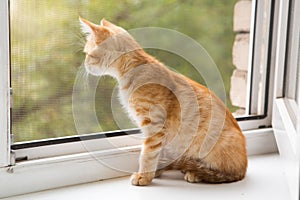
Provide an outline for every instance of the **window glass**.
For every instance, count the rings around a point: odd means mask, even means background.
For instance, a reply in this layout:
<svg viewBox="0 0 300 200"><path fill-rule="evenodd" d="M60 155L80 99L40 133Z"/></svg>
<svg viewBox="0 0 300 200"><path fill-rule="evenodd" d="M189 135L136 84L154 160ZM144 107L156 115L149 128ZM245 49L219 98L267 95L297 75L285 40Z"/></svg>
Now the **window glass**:
<svg viewBox="0 0 300 200"><path fill-rule="evenodd" d="M98 23L103 17L127 29L152 26L173 29L185 34L199 42L208 52L217 65L224 82L227 98L226 104L232 112L236 111L229 98L230 82L234 67L232 63L232 48L235 36L233 29L233 13L236 0L225 1L221 0L183 1L176 0L170 1L165 0L159 1L135 0L101 0L97 1L83 0L61 0L57 1L49 0L10 0L10 11L11 63L12 86L14 93L14 106L12 110L12 131L15 137L15 142L27 141L73 135L78 134L74 125L72 109L72 95L75 78L84 60L85 55L82 51L85 39L80 31L78 17L79 15L92 21ZM119 126L114 122L111 107L111 100L116 83L112 78L106 77L100 80L97 88L95 105L98 119L101 123L101 127L90 127L86 132L93 132L117 130ZM174 54L159 50L152 49L148 51L174 69L205 85L201 76L196 76L193 69L187 61ZM127 119L123 119L127 122L122 125L122 128L131 128L135 126ZM94 77L88 76L89 81L95 81ZM122 112L121 106L117 108Z"/></svg>

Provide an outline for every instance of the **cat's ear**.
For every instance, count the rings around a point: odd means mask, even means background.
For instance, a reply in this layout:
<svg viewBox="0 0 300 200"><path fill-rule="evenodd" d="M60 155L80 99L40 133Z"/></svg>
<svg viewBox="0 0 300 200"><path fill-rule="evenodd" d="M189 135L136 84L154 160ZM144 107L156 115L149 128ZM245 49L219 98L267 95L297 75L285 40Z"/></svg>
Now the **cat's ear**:
<svg viewBox="0 0 300 200"><path fill-rule="evenodd" d="M79 16L80 26L81 24L81 29L84 34L88 34L88 35L93 33L93 29L96 29L96 25L91 22L90 22L87 20L80 17Z"/></svg>
<svg viewBox="0 0 300 200"><path fill-rule="evenodd" d="M100 23L101 26L107 27L114 31L118 33L122 32L126 32L123 28L116 25L103 18Z"/></svg>
<svg viewBox="0 0 300 200"><path fill-rule="evenodd" d="M98 25L95 24L87 20L80 17L79 18L81 25L82 32L88 35L93 34L96 41L94 42L99 43L101 42L107 38L112 35L112 33L110 29L106 27Z"/></svg>
<svg viewBox="0 0 300 200"><path fill-rule="evenodd" d="M117 26L110 22L104 18L103 18L100 23L100 25L104 26L113 27L117 27Z"/></svg>

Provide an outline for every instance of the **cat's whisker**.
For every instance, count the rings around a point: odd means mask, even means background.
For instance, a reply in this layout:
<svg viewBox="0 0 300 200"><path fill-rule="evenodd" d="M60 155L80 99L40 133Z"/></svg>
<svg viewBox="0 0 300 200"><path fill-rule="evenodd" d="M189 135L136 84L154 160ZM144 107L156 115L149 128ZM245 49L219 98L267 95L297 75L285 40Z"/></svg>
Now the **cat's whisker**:
<svg viewBox="0 0 300 200"><path fill-rule="evenodd" d="M82 48L77 47L79 48L76 49L75 47L73 50L73 54L83 53L82 52Z"/></svg>
<svg viewBox="0 0 300 200"><path fill-rule="evenodd" d="M85 41L78 41L73 43L70 45L74 46L73 52L82 52L83 50L84 45L85 47Z"/></svg>
<svg viewBox="0 0 300 200"><path fill-rule="evenodd" d="M80 33L76 33L74 34L78 41L82 42L83 40L85 43L85 36L82 34Z"/></svg>
<svg viewBox="0 0 300 200"><path fill-rule="evenodd" d="M85 45L86 41L84 35L83 35L80 33L74 33L76 40L77 41L75 41L70 45L74 46L73 51L73 53L78 53L82 52L82 50Z"/></svg>

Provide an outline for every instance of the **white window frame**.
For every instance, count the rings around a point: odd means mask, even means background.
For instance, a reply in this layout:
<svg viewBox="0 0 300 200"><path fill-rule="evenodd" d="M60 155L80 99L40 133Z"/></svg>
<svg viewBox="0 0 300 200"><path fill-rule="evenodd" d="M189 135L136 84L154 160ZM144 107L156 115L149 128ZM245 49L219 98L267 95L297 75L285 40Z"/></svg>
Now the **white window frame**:
<svg viewBox="0 0 300 200"><path fill-rule="evenodd" d="M299 69L300 71L299 61L300 45L299 47L300 38L300 2L296 0L287 0L278 2L279 13L278 22L278 31L276 60L275 87L274 94L275 92L275 98L273 106L273 118L272 122L280 155L282 159L285 168L285 172L292 200L299 200L300 168L300 104L299 97L297 103L296 91L299 95L300 90ZM286 87L286 81L288 81L288 87Z"/></svg>
<svg viewBox="0 0 300 200"><path fill-rule="evenodd" d="M9 60L9 42L8 38L9 30L9 22L8 5L8 1L2 1L0 4L1 9L0 12L1 25L0 34L0 64L1 68L0 79L0 98L1 96L0 105L0 162L0 167L2 167L10 165L10 129L9 131L10 125L10 88L10 75L9 71L10 67Z"/></svg>
<svg viewBox="0 0 300 200"><path fill-rule="evenodd" d="M242 130L252 130L259 129L265 127L271 127L272 115L273 89L274 73L274 69L270 66L274 66L274 61L270 58L275 53L267 48L275 45L274 40L273 41L271 30L273 26L273 20L271 17L273 11L272 7L274 3L270 0L264 1L256 0L252 0L252 13L250 35L249 61L249 65L247 83L247 100L246 115L250 115L245 117L248 120L239 121L239 124ZM268 77L269 80L267 80L260 85L259 86L258 79ZM265 94L264 98L260 96L258 92L262 87ZM269 33L264 37L262 25ZM259 109L263 109L263 113L255 114ZM262 51L266 57L264 61L261 57ZM263 68L262 73L259 67ZM264 105L261 105L261 102L264 102ZM263 46L267 43L267 47Z"/></svg>
<svg viewBox="0 0 300 200"><path fill-rule="evenodd" d="M130 171L136 171L138 166L139 145L140 141L132 137L124 136L107 139L103 143L103 139L97 139L80 142L73 142L30 148L19 150L11 151L10 146L10 126L9 65L9 15L8 0L0 1L0 24L3 24L5 28L0 28L0 34L1 56L5 58L0 57L0 85L0 109L4 111L0 113L0 188L6 188L0 192L0 198L3 197L48 189L100 180L122 176L129 175L129 172L121 172L111 168L104 163L95 160L95 157L111 164L122 163L123 169ZM265 118L242 121L238 122L242 128L247 139L248 151L248 155L276 152L277 148L272 128L268 128L271 123L273 93L269 89L268 106L269 108ZM270 83L273 83L273 77L274 71L271 67L270 74ZM114 144L116 148L110 148L107 142ZM22 161L14 163L14 156ZM86 145L88 145L92 152L86 150ZM259 126L268 126L259 130ZM25 184L29 179L31 184ZM22 158L27 158L23 162ZM270 84L271 89L273 84Z"/></svg>

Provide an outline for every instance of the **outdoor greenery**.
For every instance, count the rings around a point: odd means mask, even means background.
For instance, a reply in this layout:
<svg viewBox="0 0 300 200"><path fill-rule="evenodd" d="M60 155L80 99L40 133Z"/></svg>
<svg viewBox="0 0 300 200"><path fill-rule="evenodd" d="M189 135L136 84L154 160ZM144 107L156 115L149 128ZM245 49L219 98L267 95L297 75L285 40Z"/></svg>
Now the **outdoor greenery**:
<svg viewBox="0 0 300 200"><path fill-rule="evenodd" d="M216 63L224 81L227 97L227 104L231 111L235 110L228 97L230 85L230 79L233 69L231 52L234 38L234 34L232 30L233 8L236 0L154 0L49 0L10 0L11 20L11 77L14 94L14 106L12 110L12 131L15 136L15 142L57 137L77 134L74 124L72 109L72 97L73 87L76 75L84 60L85 55L82 51L84 42L84 38L80 31L78 17L82 16L98 24L103 17L112 22L127 29L143 27L162 27L172 29L185 34L194 39L206 49ZM102 128L92 126L89 130L93 132L115 130L119 128L113 119L111 108L111 99L112 91L116 83L113 79L106 77L100 80L96 95L96 106L97 116ZM174 54L160 50L150 49L148 51L173 69L205 85L201 76L196 74L192 66L185 60ZM120 128L130 128L134 126L128 121Z"/></svg>

